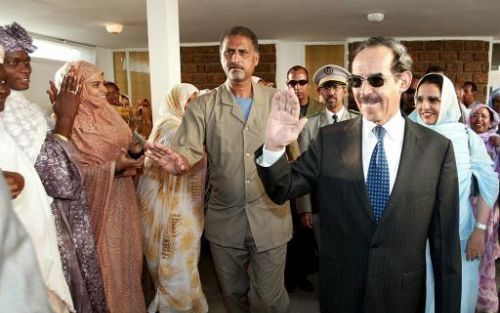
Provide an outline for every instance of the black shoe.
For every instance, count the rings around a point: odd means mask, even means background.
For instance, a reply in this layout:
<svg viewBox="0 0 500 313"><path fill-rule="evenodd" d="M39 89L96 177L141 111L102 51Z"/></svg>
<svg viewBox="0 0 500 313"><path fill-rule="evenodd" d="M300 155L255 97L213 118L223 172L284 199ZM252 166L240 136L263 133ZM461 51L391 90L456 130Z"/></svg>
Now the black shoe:
<svg viewBox="0 0 500 313"><path fill-rule="evenodd" d="M297 281L297 286L303 290L307 292L311 292L314 291L314 287L310 280L308 280L305 276L304 278Z"/></svg>

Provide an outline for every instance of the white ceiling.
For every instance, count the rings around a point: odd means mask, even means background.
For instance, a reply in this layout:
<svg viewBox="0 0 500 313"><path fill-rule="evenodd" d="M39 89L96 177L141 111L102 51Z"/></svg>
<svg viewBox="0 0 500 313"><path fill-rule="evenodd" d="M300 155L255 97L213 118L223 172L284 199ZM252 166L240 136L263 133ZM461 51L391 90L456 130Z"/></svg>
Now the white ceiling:
<svg viewBox="0 0 500 313"><path fill-rule="evenodd" d="M349 37L366 37L372 35L383 35L399 37L438 37L489 36L500 40L500 0L420 0L416 1L386 0L198 0L179 0L180 34L181 42L186 43L218 41L220 33L225 29L234 25L244 25L250 27L260 39L308 42L344 40ZM146 0L0 0L0 25L16 21L33 33L108 48L147 48ZM108 22L117 22L125 25L123 33L116 35L106 33L104 26ZM386 14L385 21L380 24L371 24L365 19L368 12L382 12Z"/></svg>

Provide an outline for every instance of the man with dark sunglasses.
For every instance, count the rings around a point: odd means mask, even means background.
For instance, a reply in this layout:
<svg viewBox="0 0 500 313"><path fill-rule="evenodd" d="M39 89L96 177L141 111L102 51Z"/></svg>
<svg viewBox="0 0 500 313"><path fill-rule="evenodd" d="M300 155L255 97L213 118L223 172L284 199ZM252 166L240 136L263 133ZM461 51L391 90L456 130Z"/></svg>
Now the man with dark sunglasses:
<svg viewBox="0 0 500 313"><path fill-rule="evenodd" d="M362 116L321 128L316 138L298 160L289 164L284 155L284 147L298 136L307 121L299 118L299 103L292 92L279 92L274 96L273 109L267 123L265 145L255 152L259 175L269 196L278 204L315 190L320 207L321 233L320 267L320 308L323 313L380 313L395 312L416 313L425 312L426 264L426 244L429 249L436 281L435 294L435 312L460 313L461 291L461 264L458 215L458 181L453 148L450 140L427 128L417 124L402 116L399 107L401 95L411 84L411 58L402 44L392 38L372 37L358 45L352 64L351 87Z"/></svg>
<svg viewBox="0 0 500 313"><path fill-rule="evenodd" d="M304 66L296 65L291 67L287 73L287 87L293 89L300 103L300 113L301 117L319 112L324 108L324 105L309 96L310 88L308 71Z"/></svg>

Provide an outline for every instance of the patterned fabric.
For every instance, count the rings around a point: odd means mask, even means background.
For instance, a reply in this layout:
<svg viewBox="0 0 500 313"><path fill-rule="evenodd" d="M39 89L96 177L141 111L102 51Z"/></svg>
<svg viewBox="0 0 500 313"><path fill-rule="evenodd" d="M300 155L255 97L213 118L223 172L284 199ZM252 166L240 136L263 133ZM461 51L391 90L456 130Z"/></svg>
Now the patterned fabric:
<svg viewBox="0 0 500 313"><path fill-rule="evenodd" d="M58 250L57 241L57 234L54 217L51 211L51 204L52 200L46 193L38 175L33 166L11 137L0 127L0 166L3 170L16 172L22 175L25 181L25 187L20 195L12 201L13 208L32 240L35 250L42 277L48 291L52 297L49 301L53 310L57 312L63 312L74 311L70 291L63 272L60 255Z"/></svg>
<svg viewBox="0 0 500 313"><path fill-rule="evenodd" d="M148 309L149 312L172 313L204 313L208 311L208 305L202 290L198 270L198 264L200 248L200 241L203 230L203 220L204 196L206 165L206 158L202 158L190 171L182 176L169 175L150 159L146 159L144 172L139 181L138 192L144 235L144 250L149 271L155 285L156 291L155 297ZM170 141L179 127L186 102L195 89L188 87L176 86L169 94L166 99L171 99L162 118L149 138L150 142L166 144Z"/></svg>
<svg viewBox="0 0 500 313"><path fill-rule="evenodd" d="M142 234L135 187L132 178L136 171L126 171L122 176L115 175L115 161L120 154L122 149L127 149L131 141L131 132L128 126L107 101L104 97L91 96L84 83L102 79L102 72L96 66L84 61L72 63L77 75L81 75L83 82L83 87L79 110L74 122L72 137L73 144L79 153L79 157L90 207L90 215L96 241L104 284L105 294L108 307L111 313L133 313L146 311L141 282L143 260L142 245Z"/></svg>
<svg viewBox="0 0 500 313"><path fill-rule="evenodd" d="M333 124L337 123L338 121L338 116L334 113L332 116L333 120Z"/></svg>
<svg viewBox="0 0 500 313"><path fill-rule="evenodd" d="M495 277L496 277L496 269L495 262L500 256L500 247L498 241L498 232L500 215L499 212L499 205L497 200L488 221L488 227L486 235L486 250L484 255L481 259L479 271L480 274L478 302L476 307L477 311L491 313L498 312L499 302Z"/></svg>
<svg viewBox="0 0 500 313"><path fill-rule="evenodd" d="M486 250L480 264L480 276L478 301L476 309L481 312L498 312L499 304L499 300L495 278L496 276L496 269L495 262L500 256L500 246L498 240L498 231L500 219L500 211L498 199L494 207L487 224L488 226L486 236ZM492 127L486 132L478 134L483 141L490 156L495 164L495 171L500 178L500 156L499 149L490 142L490 137L498 136L495 130L497 129L499 121L499 115L492 109L493 105L493 99L500 95L500 89L496 89L492 93L488 102L488 106L482 105L475 106L471 111L471 116L476 111L482 107L486 107L490 111L493 116ZM468 124L470 127L470 118Z"/></svg>
<svg viewBox="0 0 500 313"><path fill-rule="evenodd" d="M104 289L94 237L91 226L89 210L85 191L83 185L83 176L74 162L75 158L73 147L54 136L48 135L36 162L35 167L48 194L53 198L52 209L56 222L58 242L64 273L70 289L76 312L103 313L107 311L104 293Z"/></svg>
<svg viewBox="0 0 500 313"><path fill-rule="evenodd" d="M33 40L27 31L22 26L15 22L11 24L0 27L0 43L4 48L6 52L10 52L14 51L23 50L28 53L32 53L38 48L32 44Z"/></svg>
<svg viewBox="0 0 500 313"><path fill-rule="evenodd" d="M26 99L22 92L12 90L6 101L3 116L0 120L0 124L3 124L7 132L15 141L32 163L34 164L39 153L42 145L45 139L46 134L50 129L48 121L44 113L38 105L30 102Z"/></svg>
<svg viewBox="0 0 500 313"><path fill-rule="evenodd" d="M389 171L383 143L384 136L386 132L382 126L378 125L373 130L378 140L371 157L368 172L367 184L370 202L374 211L374 214L377 224L381 218L389 198Z"/></svg>

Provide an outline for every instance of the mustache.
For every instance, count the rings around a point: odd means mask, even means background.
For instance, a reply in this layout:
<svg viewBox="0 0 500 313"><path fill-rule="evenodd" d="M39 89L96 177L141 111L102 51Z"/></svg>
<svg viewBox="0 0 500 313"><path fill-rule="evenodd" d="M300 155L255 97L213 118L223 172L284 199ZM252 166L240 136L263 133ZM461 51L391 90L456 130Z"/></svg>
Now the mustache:
<svg viewBox="0 0 500 313"><path fill-rule="evenodd" d="M229 65L229 69L243 69L243 66L237 63L230 63Z"/></svg>
<svg viewBox="0 0 500 313"><path fill-rule="evenodd" d="M374 94L367 94L369 95L364 95L360 97L361 102L364 103L372 104L380 102L380 97Z"/></svg>

